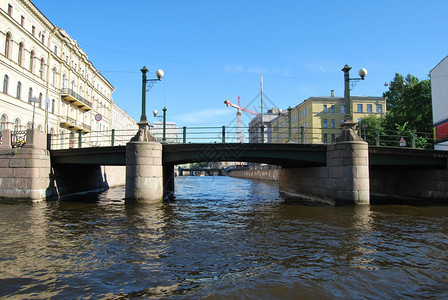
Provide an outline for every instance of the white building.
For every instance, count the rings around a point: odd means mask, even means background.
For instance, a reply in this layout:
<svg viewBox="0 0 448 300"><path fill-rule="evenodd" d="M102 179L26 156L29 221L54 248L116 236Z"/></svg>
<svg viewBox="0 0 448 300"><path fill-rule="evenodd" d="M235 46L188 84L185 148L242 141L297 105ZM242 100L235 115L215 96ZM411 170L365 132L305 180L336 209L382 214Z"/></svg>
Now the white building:
<svg viewBox="0 0 448 300"><path fill-rule="evenodd" d="M74 138L77 132L88 133L94 131L100 131L105 132L122 125L127 128L130 117L119 117L115 123L113 118L118 107L113 103L112 96L114 88L100 73L89 60L87 54L79 47L78 43L67 34L64 29L54 26L37 8L30 0L0 0L0 78L2 82L0 93L0 105L1 129L7 128L16 131L27 129L32 127L53 134L67 134ZM122 115L123 111L116 113ZM120 124L121 120L126 124Z"/></svg>
<svg viewBox="0 0 448 300"><path fill-rule="evenodd" d="M181 131L179 127L177 127L176 122L166 122L165 133L165 138L167 143L182 143L182 136ZM157 141L161 142L163 137L163 122L159 121L155 121L154 123L153 121L153 125L151 128L151 134Z"/></svg>
<svg viewBox="0 0 448 300"><path fill-rule="evenodd" d="M448 55L434 68L430 71L431 85L432 100L433 118L433 122L437 139L435 143L435 150L448 150Z"/></svg>
<svg viewBox="0 0 448 300"><path fill-rule="evenodd" d="M281 110L274 108L267 111L269 112L263 114L263 116L260 114L256 116L250 121L249 126L249 143L262 143L261 134L261 118L263 118L264 134L264 143L272 143L272 132L271 121L278 117L281 113Z"/></svg>

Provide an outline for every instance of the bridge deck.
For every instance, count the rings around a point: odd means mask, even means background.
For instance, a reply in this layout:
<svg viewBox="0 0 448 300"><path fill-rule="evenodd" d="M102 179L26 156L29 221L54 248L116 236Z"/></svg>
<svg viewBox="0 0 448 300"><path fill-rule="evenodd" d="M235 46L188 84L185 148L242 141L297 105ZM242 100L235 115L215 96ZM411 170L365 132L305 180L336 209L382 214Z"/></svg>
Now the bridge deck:
<svg viewBox="0 0 448 300"><path fill-rule="evenodd" d="M235 161L264 163L289 167L309 167L326 165L326 155L327 145L315 144L229 144L213 143L215 144L163 144L163 165L170 165L197 162ZM371 168L399 168L403 167L422 168L447 168L448 151L440 151L390 147L375 147L369 146L369 162ZM71 164L112 165L126 165L126 146L114 146L112 147L100 147L58 150L51 150L52 165Z"/></svg>

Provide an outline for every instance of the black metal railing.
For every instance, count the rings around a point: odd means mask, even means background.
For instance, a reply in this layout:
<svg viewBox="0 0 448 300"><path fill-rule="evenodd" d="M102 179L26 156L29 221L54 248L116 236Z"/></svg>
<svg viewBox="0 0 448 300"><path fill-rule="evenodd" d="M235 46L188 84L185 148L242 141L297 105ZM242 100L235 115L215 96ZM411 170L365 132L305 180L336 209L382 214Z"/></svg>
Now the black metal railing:
<svg viewBox="0 0 448 300"><path fill-rule="evenodd" d="M11 134L11 144L12 148L20 148L24 146L26 142L26 131L12 131Z"/></svg>

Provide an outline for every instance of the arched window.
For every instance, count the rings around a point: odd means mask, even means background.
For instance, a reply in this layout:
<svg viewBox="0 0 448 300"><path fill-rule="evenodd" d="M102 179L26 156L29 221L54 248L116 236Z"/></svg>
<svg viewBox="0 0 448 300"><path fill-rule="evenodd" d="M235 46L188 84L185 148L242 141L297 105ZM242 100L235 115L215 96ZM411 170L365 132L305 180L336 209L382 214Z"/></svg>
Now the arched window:
<svg viewBox="0 0 448 300"><path fill-rule="evenodd" d="M30 103L31 103L32 93L33 91L31 87L29 88L28 101Z"/></svg>
<svg viewBox="0 0 448 300"><path fill-rule="evenodd" d="M39 98L38 107L42 108L42 98L43 96L41 92L39 95Z"/></svg>
<svg viewBox="0 0 448 300"><path fill-rule="evenodd" d="M8 75L6 75L4 76L3 87L3 93L7 94L8 93L8 89L9 79Z"/></svg>
<svg viewBox="0 0 448 300"><path fill-rule="evenodd" d="M27 124L27 129L32 129L32 123L30 120Z"/></svg>
<svg viewBox="0 0 448 300"><path fill-rule="evenodd" d="M22 41L19 45L18 59L18 63L21 67L23 63L24 44Z"/></svg>
<svg viewBox="0 0 448 300"><path fill-rule="evenodd" d="M7 58L10 58L11 51L12 45L12 34L9 32L8 31L6 35L5 46L5 53L4 53Z"/></svg>
<svg viewBox="0 0 448 300"><path fill-rule="evenodd" d="M33 49L30 54L30 66L29 68L30 72L34 73L34 65L35 53Z"/></svg>
<svg viewBox="0 0 448 300"><path fill-rule="evenodd" d="M41 79L44 79L44 64L45 66L44 58L41 58L40 62L40 66L39 70Z"/></svg>
<svg viewBox="0 0 448 300"><path fill-rule="evenodd" d="M51 112L54 113L55 111L55 101L53 98L51 106Z"/></svg>
<svg viewBox="0 0 448 300"><path fill-rule="evenodd" d="M62 89L66 88L65 87L66 82L67 78L66 80L66 74L64 73L62 77Z"/></svg>
<svg viewBox="0 0 448 300"><path fill-rule="evenodd" d="M76 81L72 80L71 85L71 90L74 91L75 91L75 82Z"/></svg>
<svg viewBox="0 0 448 300"><path fill-rule="evenodd" d="M57 70L55 66L52 70L52 85L55 86L56 84L56 80Z"/></svg>
<svg viewBox="0 0 448 300"><path fill-rule="evenodd" d="M38 127L38 131L44 132L43 131L43 129L41 124L39 124Z"/></svg>
<svg viewBox="0 0 448 300"><path fill-rule="evenodd" d="M20 131L21 126L21 122L19 118L16 118L14 122L14 131Z"/></svg>
<svg viewBox="0 0 448 300"><path fill-rule="evenodd" d="M17 83L17 85L16 98L19 99L21 99L21 91L22 85L20 81Z"/></svg>
<svg viewBox="0 0 448 300"><path fill-rule="evenodd" d="M6 115L7 114L3 114L0 119L0 132L7 128L7 119L8 119Z"/></svg>

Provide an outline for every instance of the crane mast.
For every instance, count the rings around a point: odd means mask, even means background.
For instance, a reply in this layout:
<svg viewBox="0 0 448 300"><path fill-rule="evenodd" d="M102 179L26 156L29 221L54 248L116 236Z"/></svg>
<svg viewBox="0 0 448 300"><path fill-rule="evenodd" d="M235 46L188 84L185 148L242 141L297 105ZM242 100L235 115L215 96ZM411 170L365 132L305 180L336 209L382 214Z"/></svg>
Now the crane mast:
<svg viewBox="0 0 448 300"><path fill-rule="evenodd" d="M258 115L258 113L252 111L241 106L240 103L240 96L238 96L238 103L237 105L232 103L228 100L225 100L224 102L228 107L232 107L237 109L237 139L238 143L242 143L244 140L244 133L241 128L241 111L245 111L246 112L254 115Z"/></svg>

